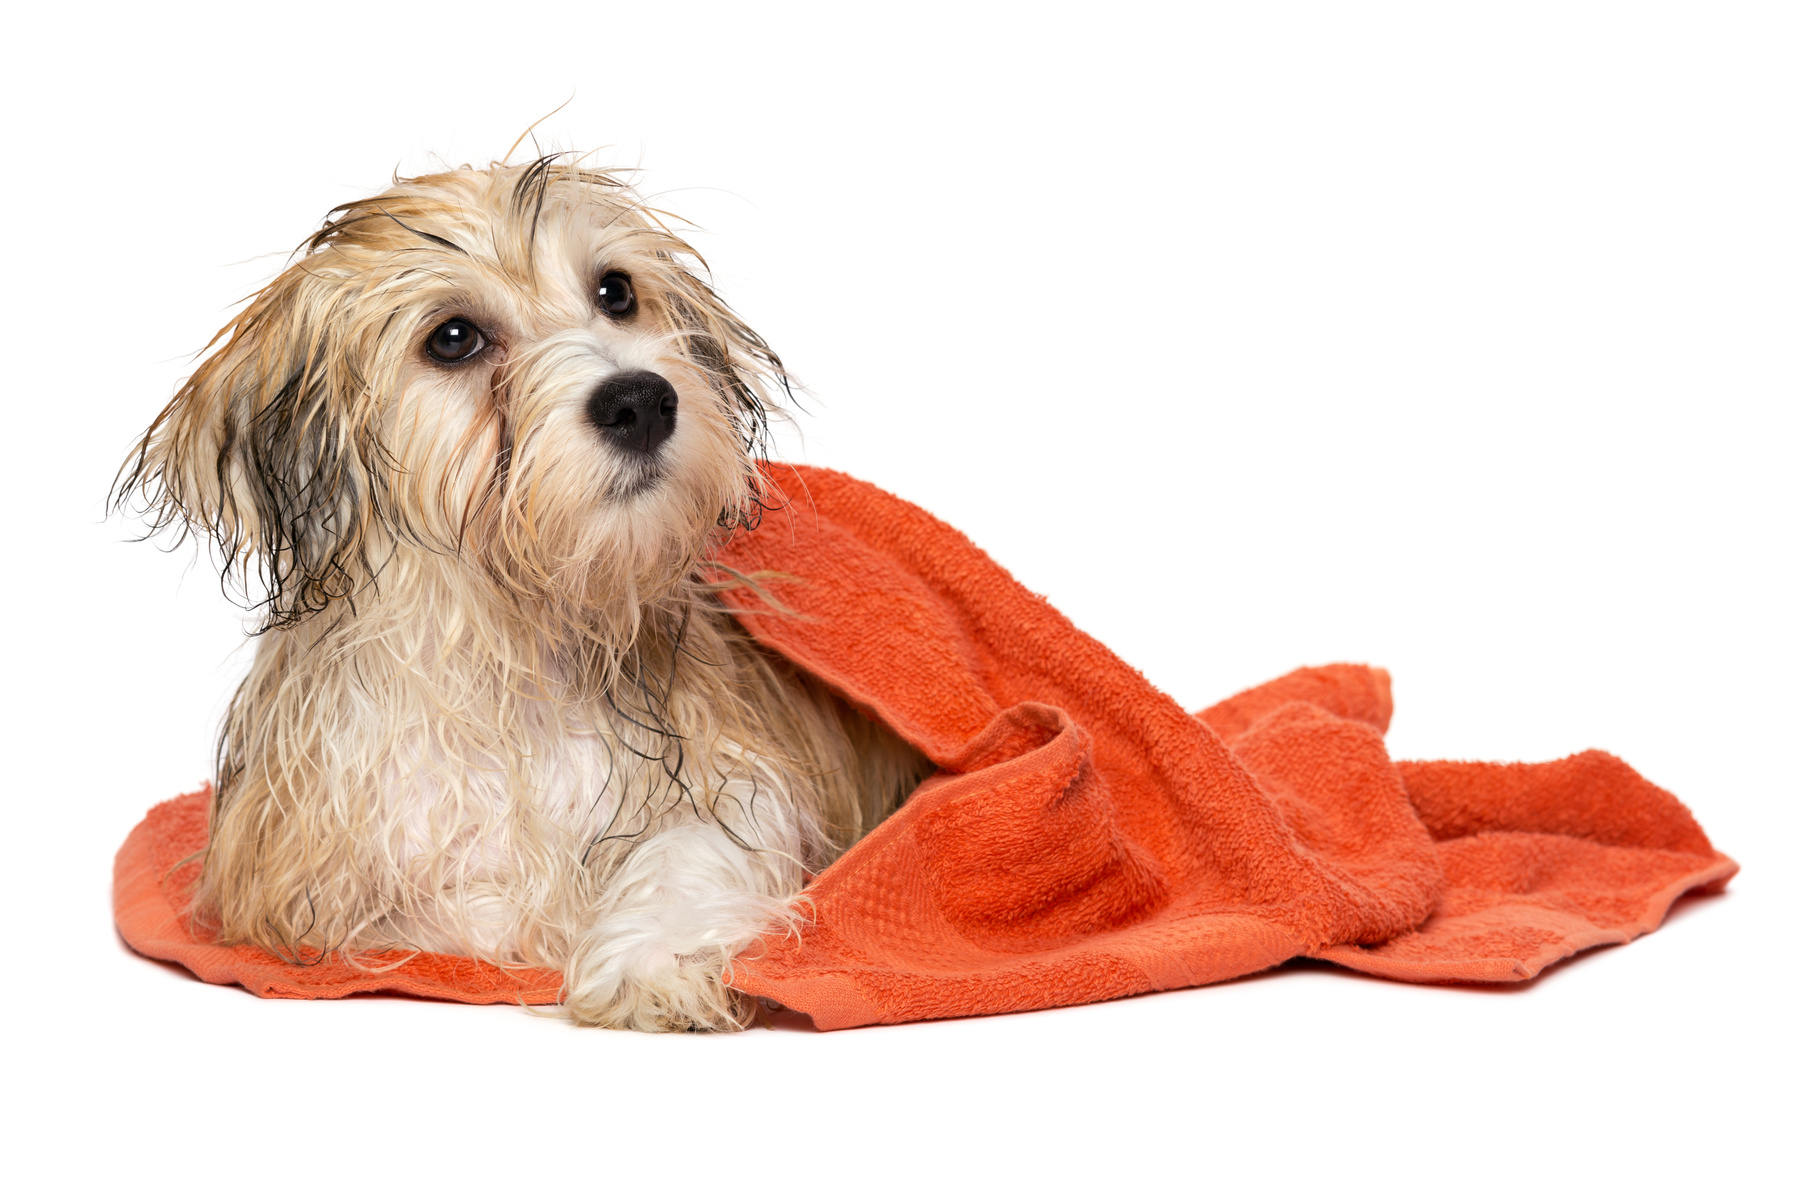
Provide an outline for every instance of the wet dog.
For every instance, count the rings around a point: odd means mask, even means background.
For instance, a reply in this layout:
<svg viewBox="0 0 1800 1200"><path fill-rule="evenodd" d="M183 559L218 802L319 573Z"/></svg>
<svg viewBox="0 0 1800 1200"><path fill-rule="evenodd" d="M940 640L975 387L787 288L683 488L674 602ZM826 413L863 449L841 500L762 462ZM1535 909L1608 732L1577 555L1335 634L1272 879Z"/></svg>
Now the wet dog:
<svg viewBox="0 0 1800 1200"><path fill-rule="evenodd" d="M578 1022L643 1029L723 1029L742 1024L750 1002L729 988L732 958L800 917L795 898L805 879L889 812L929 768L916 751L750 641L731 619L723 591L756 583L710 567L710 550L774 502L758 469L769 418L789 386L780 358L712 292L695 253L616 176L552 159L421 176L337 209L216 339L126 463L116 495L142 503L153 526L208 540L257 616L256 657L223 722L209 837L191 915L211 936L305 962L402 948L562 970L567 1012Z"/></svg>

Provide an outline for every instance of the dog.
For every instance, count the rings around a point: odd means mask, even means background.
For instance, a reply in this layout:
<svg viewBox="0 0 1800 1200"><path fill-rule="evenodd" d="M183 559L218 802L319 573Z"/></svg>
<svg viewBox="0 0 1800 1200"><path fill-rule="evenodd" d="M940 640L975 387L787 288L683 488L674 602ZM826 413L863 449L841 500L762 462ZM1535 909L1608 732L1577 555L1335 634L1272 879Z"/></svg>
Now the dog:
<svg viewBox="0 0 1800 1200"><path fill-rule="evenodd" d="M713 548L777 503L760 471L770 419L793 394L782 360L713 292L698 254L616 174L555 157L397 179L388 191L338 207L213 341L121 468L114 503L137 503L152 529L208 541L254 615L255 658L222 723L209 831L190 916L211 937L307 963L401 949L562 970L564 1011L578 1023L647 1031L741 1028L755 1003L730 989L730 963L764 937L801 923L803 883L897 806L932 767L898 736L752 642L730 617L730 591L759 585L710 564Z"/></svg>

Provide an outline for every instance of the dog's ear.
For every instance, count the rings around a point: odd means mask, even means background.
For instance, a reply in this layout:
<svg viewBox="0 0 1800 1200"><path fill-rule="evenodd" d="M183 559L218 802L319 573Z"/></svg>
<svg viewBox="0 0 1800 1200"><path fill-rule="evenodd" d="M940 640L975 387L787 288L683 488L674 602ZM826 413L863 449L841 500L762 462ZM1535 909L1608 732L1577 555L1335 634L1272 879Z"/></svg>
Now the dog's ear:
<svg viewBox="0 0 1800 1200"><path fill-rule="evenodd" d="M661 254L669 267L667 301L690 361L699 367L729 413L741 445L753 461L767 458L770 414L782 411L778 396L794 404L793 382L778 354L713 291L709 283L683 265L675 252ZM720 515L721 526L754 525L766 505L761 493L761 474L752 468L745 501ZM670 239L681 255L699 256L688 247Z"/></svg>
<svg viewBox="0 0 1800 1200"><path fill-rule="evenodd" d="M372 390L345 343L336 282L301 263L291 267L252 299L242 313L213 339L199 368L183 383L122 466L113 497L120 507L139 497L154 532L170 527L208 539L220 549L224 581L241 588L248 605L262 608L263 630L287 626L340 600L353 604L357 590L372 582L366 539L378 513L385 458L377 434Z"/></svg>

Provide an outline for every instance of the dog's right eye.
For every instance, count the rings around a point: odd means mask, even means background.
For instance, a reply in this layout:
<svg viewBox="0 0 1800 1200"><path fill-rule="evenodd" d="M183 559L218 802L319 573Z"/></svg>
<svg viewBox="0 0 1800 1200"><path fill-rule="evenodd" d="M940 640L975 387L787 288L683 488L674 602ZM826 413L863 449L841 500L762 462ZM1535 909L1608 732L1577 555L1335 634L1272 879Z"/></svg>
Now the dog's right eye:
<svg viewBox="0 0 1800 1200"><path fill-rule="evenodd" d="M433 331L426 344L427 353L434 359L443 363L456 363L467 359L484 347L486 343L479 329L465 318L454 317L444 322Z"/></svg>

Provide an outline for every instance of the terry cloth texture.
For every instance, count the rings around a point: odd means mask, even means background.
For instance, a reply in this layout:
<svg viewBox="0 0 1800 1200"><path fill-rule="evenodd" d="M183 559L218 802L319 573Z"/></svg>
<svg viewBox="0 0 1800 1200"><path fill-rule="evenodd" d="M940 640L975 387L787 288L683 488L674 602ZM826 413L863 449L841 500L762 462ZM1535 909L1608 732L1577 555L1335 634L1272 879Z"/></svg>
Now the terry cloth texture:
<svg viewBox="0 0 1800 1200"><path fill-rule="evenodd" d="M758 576L774 605L741 588L730 594L749 633L906 737L940 768L898 811L809 885L813 918L798 937L758 945L735 963L733 986L809 1014L820 1029L1053 1007L1229 979L1305 955L1394 979L1423 982L1525 980L1567 955L1652 931L1683 892L1722 887L1736 871L1676 798L1597 750L1548 764L1393 763L1381 742L1392 709L1387 673L1358 665L1303 669L1191 715L1015 580L949 526L877 488L833 471L771 467L770 485L786 502L724 548L722 564ZM121 933L142 953L181 962L210 982L239 982L264 995L336 996L376 988L481 1002L553 999L557 978L434 955L379 957L379 975L338 962L292 966L258 951L198 943L176 913L194 868L168 875L169 866L204 843L205 793L155 808L119 852L114 899Z"/></svg>

